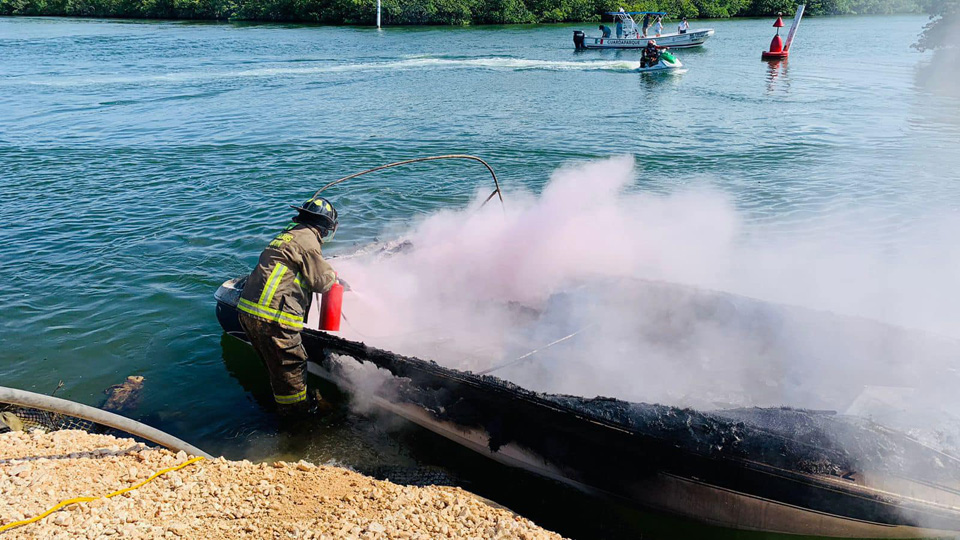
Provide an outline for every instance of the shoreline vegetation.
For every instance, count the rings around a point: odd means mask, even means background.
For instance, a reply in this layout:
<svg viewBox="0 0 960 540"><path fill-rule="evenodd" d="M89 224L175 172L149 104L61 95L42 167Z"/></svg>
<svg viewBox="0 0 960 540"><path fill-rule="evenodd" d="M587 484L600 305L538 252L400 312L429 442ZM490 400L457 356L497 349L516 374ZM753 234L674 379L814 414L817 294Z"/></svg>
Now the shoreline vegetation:
<svg viewBox="0 0 960 540"><path fill-rule="evenodd" d="M443 25L596 22L601 20L601 13L622 8L628 11L665 11L669 13L667 24L680 18L726 18L738 16L774 16L779 12L792 17L797 2L792 0L454 0L382 0L383 25ZM0 16L55 16L146 19L299 22L356 25L373 25L377 0L0 0ZM811 16L922 13L928 0L808 0L806 14Z"/></svg>

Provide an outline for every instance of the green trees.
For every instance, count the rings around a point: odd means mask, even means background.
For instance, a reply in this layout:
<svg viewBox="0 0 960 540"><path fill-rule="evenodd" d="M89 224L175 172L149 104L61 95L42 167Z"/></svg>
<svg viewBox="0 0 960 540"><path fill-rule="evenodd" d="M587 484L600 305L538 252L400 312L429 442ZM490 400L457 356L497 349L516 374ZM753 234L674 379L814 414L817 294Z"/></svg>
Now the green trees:
<svg viewBox="0 0 960 540"><path fill-rule="evenodd" d="M778 13L783 13L789 16L793 14L795 10L796 3L790 0L753 0L745 11L744 15L757 16L772 16Z"/></svg>
<svg viewBox="0 0 960 540"><path fill-rule="evenodd" d="M536 22L537 19L522 0L480 0L475 6L473 13L473 21L479 23L491 23L495 24L514 23L527 23Z"/></svg>
<svg viewBox="0 0 960 540"><path fill-rule="evenodd" d="M88 17L113 17L140 18L224 20L233 16L237 11L237 7L232 0L0 0L0 15L50 15Z"/></svg>
<svg viewBox="0 0 960 540"><path fill-rule="evenodd" d="M707 18L723 18L735 16L749 7L749 0L692 0L698 12L697 16Z"/></svg>
<svg viewBox="0 0 960 540"><path fill-rule="evenodd" d="M937 49L957 46L958 31L960 31L960 0L922 0L924 10L931 15L931 20L925 27L914 47L920 50Z"/></svg>
<svg viewBox="0 0 960 540"><path fill-rule="evenodd" d="M446 25L598 21L603 12L624 8L629 11L667 11L673 20L681 17L718 18L738 16L772 16L779 12L792 17L797 0L442 0L383 0L383 22L390 25L413 24L441 24ZM50 15L111 17L230 20L300 21L339 24L372 24L377 0L0 0L0 15ZM920 1L927 10L938 18L929 24L917 47L928 48L933 44L946 42L947 26L939 21L958 20L958 0L808 0L806 13L810 15L875 14L920 12Z"/></svg>
<svg viewBox="0 0 960 540"><path fill-rule="evenodd" d="M594 0L530 0L525 3L526 8L535 22L595 21L599 20L601 12L617 8L609 8L605 2Z"/></svg>
<svg viewBox="0 0 960 540"><path fill-rule="evenodd" d="M931 15L931 20L924 28L917 42L913 46L919 50L933 50L934 52L929 62L918 70L918 83L934 94L960 98L960 47L957 43L957 38L960 34L960 0L923 0L924 9ZM950 117L956 120L955 112Z"/></svg>

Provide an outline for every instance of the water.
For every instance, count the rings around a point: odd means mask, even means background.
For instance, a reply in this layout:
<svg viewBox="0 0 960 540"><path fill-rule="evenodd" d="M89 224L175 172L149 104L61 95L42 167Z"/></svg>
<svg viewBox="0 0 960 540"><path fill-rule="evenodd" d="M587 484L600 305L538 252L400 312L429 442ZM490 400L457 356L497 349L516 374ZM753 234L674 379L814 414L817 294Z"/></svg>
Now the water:
<svg viewBox="0 0 960 540"><path fill-rule="evenodd" d="M0 270L2 349L0 384L47 393L64 380L63 397L94 405L103 400L102 390L132 373L146 376L146 393L136 416L214 453L236 458L302 457L363 467L375 463L450 465L410 441L426 434L403 435L343 410L307 433L277 432L264 373L250 350L223 336L214 316L213 292L222 281L248 272L268 238L291 215L285 205L300 201L328 180L378 164L421 155L461 152L478 154L493 163L507 189L539 190L560 164L623 154L638 156L637 190L665 193L704 183L728 194L751 227L798 234L824 227L821 218L839 211L864 217L845 235L873 237L908 229L930 213L955 213L960 203L959 100L938 95L918 83L918 71L931 57L909 49L926 20L924 16L806 19L788 62L773 66L758 59L773 33L769 19L694 23L718 30L705 48L676 53L688 69L681 74L640 75L631 71L640 64L637 51L574 52L571 31L588 25L373 29L278 25L14 18L0 19ZM386 236L426 212L463 205L489 179L478 165L463 163L395 170L367 177L335 197L343 217L334 252Z"/></svg>

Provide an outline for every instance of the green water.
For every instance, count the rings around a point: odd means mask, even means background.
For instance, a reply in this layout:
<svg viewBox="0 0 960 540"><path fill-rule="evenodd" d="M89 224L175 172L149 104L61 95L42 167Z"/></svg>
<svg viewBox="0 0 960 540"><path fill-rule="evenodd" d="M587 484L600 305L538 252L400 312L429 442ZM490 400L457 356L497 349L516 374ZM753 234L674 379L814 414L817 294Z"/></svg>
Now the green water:
<svg viewBox="0 0 960 540"><path fill-rule="evenodd" d="M105 388L134 373L146 376L145 396L136 416L214 453L258 459L280 455L349 464L434 462L433 453L418 451L385 427L342 410L305 435L278 432L263 371L249 349L223 336L214 316L213 292L223 280L248 273L265 243L290 214L285 205L299 201L332 178L389 161L430 154L465 152L483 156L497 169L506 188L538 191L560 164L626 154L638 156L637 190L665 193L705 183L727 193L750 227L799 230L838 209L858 209L883 219L860 222L864 234L907 228L926 212L954 212L960 203L959 101L932 93L917 75L930 58L911 49L925 16L805 19L789 62L773 66L758 59L773 33L769 20L710 21L692 25L718 31L703 49L676 52L688 70L670 75L637 74L638 52L574 52L571 37L577 25L384 29L140 21L0 18L0 286L2 292L0 385L48 393L63 379L62 397L97 405ZM426 212L463 205L488 179L475 164L449 164L386 172L335 194L343 221L332 253L384 237Z"/></svg>

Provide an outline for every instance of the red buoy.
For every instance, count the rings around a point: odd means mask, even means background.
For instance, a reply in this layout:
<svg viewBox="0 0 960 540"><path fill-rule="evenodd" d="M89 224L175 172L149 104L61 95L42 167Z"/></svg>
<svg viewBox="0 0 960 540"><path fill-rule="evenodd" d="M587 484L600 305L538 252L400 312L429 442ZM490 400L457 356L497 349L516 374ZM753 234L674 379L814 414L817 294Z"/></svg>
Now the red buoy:
<svg viewBox="0 0 960 540"><path fill-rule="evenodd" d="M781 38L778 33L772 39L768 53L780 53L783 51L783 47Z"/></svg>
<svg viewBox="0 0 960 540"><path fill-rule="evenodd" d="M769 51L763 51L761 57L764 60L778 60L788 58L790 45L795 31L803 12L804 6L799 5L796 16L787 39L787 43L784 44L779 34L779 29L784 26L782 18L779 13L777 19L773 25L777 29L777 33L773 38L771 42Z"/></svg>
<svg viewBox="0 0 960 540"><path fill-rule="evenodd" d="M327 292L323 293L321 297L320 318L320 330L336 332L340 330L341 315L343 292L344 290L341 284L335 282Z"/></svg>

